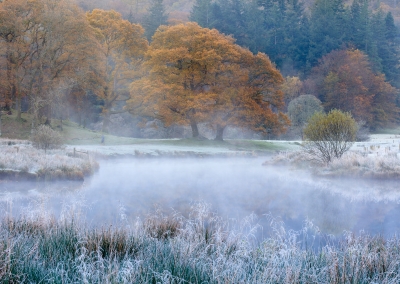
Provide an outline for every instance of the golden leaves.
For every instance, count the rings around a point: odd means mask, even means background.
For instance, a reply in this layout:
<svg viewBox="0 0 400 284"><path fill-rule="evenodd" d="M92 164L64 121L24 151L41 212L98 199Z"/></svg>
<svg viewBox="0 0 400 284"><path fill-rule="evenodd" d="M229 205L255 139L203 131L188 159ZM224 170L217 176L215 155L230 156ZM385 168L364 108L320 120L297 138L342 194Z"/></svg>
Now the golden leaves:
<svg viewBox="0 0 400 284"><path fill-rule="evenodd" d="M280 108L283 104L283 95L279 88L284 79L265 54L260 53L254 56L251 52L234 44L234 40L230 37L225 36L214 30L202 28L195 23L187 23L170 27L162 26L155 34L145 57L146 76L131 85L131 98L128 102L131 107L139 106L143 108L143 102L157 104L158 114L162 113L165 121L178 123L201 122L206 122L224 127L229 124L254 127L260 129L269 121L279 129L288 121L284 118L281 124L276 121L282 121L283 114L273 112L272 108Z"/></svg>

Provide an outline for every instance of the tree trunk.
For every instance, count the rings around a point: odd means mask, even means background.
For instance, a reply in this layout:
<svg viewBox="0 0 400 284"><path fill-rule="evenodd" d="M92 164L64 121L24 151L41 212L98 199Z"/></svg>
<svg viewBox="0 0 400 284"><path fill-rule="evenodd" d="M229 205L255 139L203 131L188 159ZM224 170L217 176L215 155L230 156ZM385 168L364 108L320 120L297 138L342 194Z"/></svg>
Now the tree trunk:
<svg viewBox="0 0 400 284"><path fill-rule="evenodd" d="M218 125L217 126L216 132L217 131L215 140L219 141L223 141L223 133L226 126L222 126Z"/></svg>
<svg viewBox="0 0 400 284"><path fill-rule="evenodd" d="M0 111L0 137L2 134L1 133L2 129L1 118L1 108Z"/></svg>
<svg viewBox="0 0 400 284"><path fill-rule="evenodd" d="M110 116L108 110L104 115L103 123L102 128L102 132L107 133L108 133L110 120Z"/></svg>
<svg viewBox="0 0 400 284"><path fill-rule="evenodd" d="M194 119L190 119L190 123L192 131L192 137L195 138L199 137L199 133L197 123Z"/></svg>
<svg viewBox="0 0 400 284"><path fill-rule="evenodd" d="M45 110L46 116L46 118L45 125L49 125L49 126L51 125L52 115L52 109L51 105L47 105Z"/></svg>
<svg viewBox="0 0 400 284"><path fill-rule="evenodd" d="M21 119L21 97L17 92L16 97L16 107L17 115L17 119Z"/></svg>

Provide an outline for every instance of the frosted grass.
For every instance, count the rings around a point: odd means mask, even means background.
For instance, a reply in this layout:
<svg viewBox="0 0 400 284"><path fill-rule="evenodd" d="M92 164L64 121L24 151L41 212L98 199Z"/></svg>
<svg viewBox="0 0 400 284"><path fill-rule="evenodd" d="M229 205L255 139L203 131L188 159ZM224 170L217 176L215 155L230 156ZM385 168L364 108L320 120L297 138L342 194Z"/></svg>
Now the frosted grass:
<svg viewBox="0 0 400 284"><path fill-rule="evenodd" d="M327 171L333 172L334 174L354 176L364 177L379 178L400 178L400 160L398 157L397 153L392 153L380 156L364 155L360 153L354 152L348 152L340 159L335 160L328 165Z"/></svg>
<svg viewBox="0 0 400 284"><path fill-rule="evenodd" d="M363 235L356 237L349 233L344 233L342 238L334 240L327 236L322 236L312 223L306 222L302 231L287 231L282 224L271 218L270 223L274 230L274 234L260 242L255 241L254 234L259 228L252 215L240 222L225 220L211 213L207 205L201 203L193 205L190 217L184 218L177 213L171 216L164 216L161 212L157 212L143 220L137 219L134 224L123 223L119 226L99 229L87 229L79 220L73 219L55 221L47 216L33 215L17 219L4 219L1 224L0 233L0 278L3 283L37 283L41 282L54 283L105 283L398 283L400 267L400 243L397 238L387 239ZM326 240L323 245L317 246L312 242L321 237Z"/></svg>
<svg viewBox="0 0 400 284"><path fill-rule="evenodd" d="M274 156L270 161L264 164L284 165L288 165L304 167L304 165L311 169L314 174L318 176L333 177L367 178L382 179L400 179L400 160L398 154L395 152L384 153L379 155L376 155L354 151L347 152L339 159L335 159L327 165L323 165L311 160L307 155L307 154L301 151L297 151L295 152L282 152Z"/></svg>
<svg viewBox="0 0 400 284"><path fill-rule="evenodd" d="M19 141L14 141L8 142L0 141L0 167L0 171L15 171L31 173L40 176L48 175L55 178L60 177L69 178L82 177L91 173L99 166L96 161L87 155L80 155L75 157L70 153L65 150L48 150L46 154L44 150L37 149L26 143L16 143Z"/></svg>

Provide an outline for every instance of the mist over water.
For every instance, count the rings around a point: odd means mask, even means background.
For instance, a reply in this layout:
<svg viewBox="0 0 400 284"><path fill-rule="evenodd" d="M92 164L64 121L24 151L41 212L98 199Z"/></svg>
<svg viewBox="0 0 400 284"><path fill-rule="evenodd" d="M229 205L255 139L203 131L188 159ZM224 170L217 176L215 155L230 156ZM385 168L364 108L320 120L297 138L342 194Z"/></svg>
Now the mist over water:
<svg viewBox="0 0 400 284"><path fill-rule="evenodd" d="M258 217L257 222L263 226L263 234L268 235L270 228L269 224L272 218L283 221L287 229L300 230L308 219L325 234L341 235L345 230L357 234L362 230L371 235L379 234L389 237L400 231L399 219L400 215L399 195L395 182L383 182L316 179L305 171L301 171L262 165L266 158L247 158L233 159L223 158L189 159L175 159L125 159L104 161L100 163L100 170L92 177L83 183L41 183L33 184L10 182L0 183L0 214L17 216L22 213L31 213L35 211L44 211L58 218L74 215L84 219L89 226L103 226L132 222L137 218L143 218L158 208L168 213L178 212L185 217L189 214L191 206L199 202L210 204L212 211L224 218L241 220L254 212Z"/></svg>

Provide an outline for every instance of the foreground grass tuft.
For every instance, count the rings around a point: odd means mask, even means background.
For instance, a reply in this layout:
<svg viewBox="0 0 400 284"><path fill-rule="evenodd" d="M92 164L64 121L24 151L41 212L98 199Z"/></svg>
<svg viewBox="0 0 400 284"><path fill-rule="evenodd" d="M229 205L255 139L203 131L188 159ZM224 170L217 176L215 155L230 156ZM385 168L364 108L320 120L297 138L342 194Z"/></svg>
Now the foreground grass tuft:
<svg viewBox="0 0 400 284"><path fill-rule="evenodd" d="M313 227L307 225L302 232L287 232L275 222L271 222L275 227L275 235L265 239L260 243L255 242L254 231L257 227L252 225L251 218L240 224L232 225L211 213L204 204L197 204L192 209L191 217L185 219L178 214L167 217L157 213L142 221L114 228L89 229L75 220L65 221L56 221L50 218L33 217L16 219L3 219L0 228L0 283L178 283L398 283L400 279L400 241L395 238L388 240L378 237L363 236L357 237L351 234L345 234L341 240L317 247L305 244L303 240Z"/></svg>

